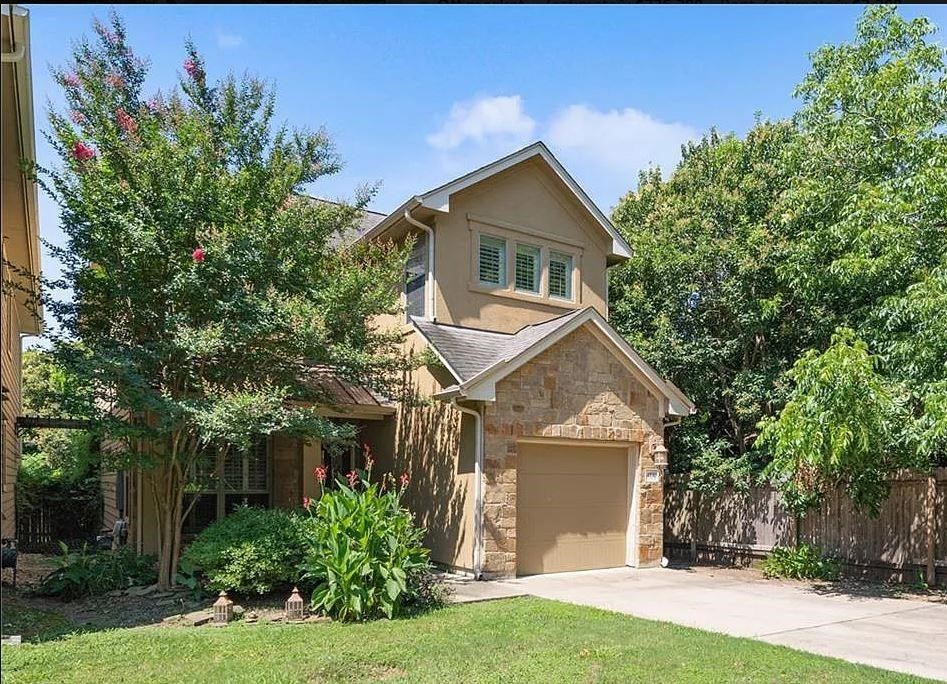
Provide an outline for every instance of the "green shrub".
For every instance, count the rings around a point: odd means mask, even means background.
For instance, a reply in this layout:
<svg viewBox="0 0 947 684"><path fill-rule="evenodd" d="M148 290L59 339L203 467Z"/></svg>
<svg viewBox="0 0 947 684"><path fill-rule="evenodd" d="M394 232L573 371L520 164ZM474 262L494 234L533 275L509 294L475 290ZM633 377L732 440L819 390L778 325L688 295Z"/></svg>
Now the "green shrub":
<svg viewBox="0 0 947 684"><path fill-rule="evenodd" d="M776 546L768 557L761 563L761 570L767 577L783 577L797 579L812 579L833 580L838 579L840 572L840 565L837 560L823 556L820 547L807 544L802 544L795 548Z"/></svg>
<svg viewBox="0 0 947 684"><path fill-rule="evenodd" d="M199 573L210 589L233 591L244 594L263 594L295 584L300 580L300 565L306 557L311 542L313 523L309 517L288 510L241 507L229 515L211 525L199 534L185 549L181 563L192 572Z"/></svg>
<svg viewBox="0 0 947 684"><path fill-rule="evenodd" d="M60 544L63 554L57 561L57 567L42 580L37 592L42 595L55 596L68 600L88 596L104 594L109 591L126 588L130 586L151 584L156 581L155 557L139 555L126 546L116 551L90 551L85 544L79 551L70 551L65 544Z"/></svg>
<svg viewBox="0 0 947 684"><path fill-rule="evenodd" d="M384 616L391 617L408 609L424 608L420 603L432 603L442 600L442 596L431 587L428 550L421 545L423 530L414 525L412 514L402 507L400 501L407 478L403 475L400 489L396 489L389 475L382 484L372 484L364 477L354 479L351 486L339 483L337 488L326 490L314 509L314 544L307 558L305 578L315 585L311 600L312 610L326 613L340 620L359 620Z"/></svg>

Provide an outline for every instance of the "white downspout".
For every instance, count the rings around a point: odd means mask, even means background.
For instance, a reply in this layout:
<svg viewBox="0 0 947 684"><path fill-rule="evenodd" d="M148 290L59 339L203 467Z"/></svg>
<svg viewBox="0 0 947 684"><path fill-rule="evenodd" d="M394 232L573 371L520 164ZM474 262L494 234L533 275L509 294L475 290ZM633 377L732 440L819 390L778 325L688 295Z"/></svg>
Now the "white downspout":
<svg viewBox="0 0 947 684"><path fill-rule="evenodd" d="M431 227L413 218L410 213L410 209L404 209L404 217L408 223L424 231L428 237L428 258L427 287L429 300L426 306L431 321L436 321L436 299L435 288L436 284L435 269L434 231Z"/></svg>
<svg viewBox="0 0 947 684"><path fill-rule="evenodd" d="M451 402L454 407L463 413L474 417L475 425L475 464L474 513L473 571L475 579L481 579L482 575L483 555L483 489L482 478L484 449L483 444L483 423L480 411L458 405L455 397Z"/></svg>

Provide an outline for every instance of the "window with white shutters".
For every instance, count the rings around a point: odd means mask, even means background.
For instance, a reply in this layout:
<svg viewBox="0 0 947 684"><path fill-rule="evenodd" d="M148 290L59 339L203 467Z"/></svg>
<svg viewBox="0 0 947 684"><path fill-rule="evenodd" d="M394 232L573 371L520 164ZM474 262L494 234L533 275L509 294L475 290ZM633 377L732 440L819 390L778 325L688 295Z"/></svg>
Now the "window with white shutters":
<svg viewBox="0 0 947 684"><path fill-rule="evenodd" d="M479 242L479 280L482 285L506 287L506 241L500 238L481 234Z"/></svg>
<svg viewBox="0 0 947 684"><path fill-rule="evenodd" d="M550 252L549 263L549 296L563 299L572 300L573 260L572 256L558 252Z"/></svg>
<svg viewBox="0 0 947 684"><path fill-rule="evenodd" d="M535 246L518 244L516 248L515 281L515 290L535 293L539 293L540 267L540 248Z"/></svg>

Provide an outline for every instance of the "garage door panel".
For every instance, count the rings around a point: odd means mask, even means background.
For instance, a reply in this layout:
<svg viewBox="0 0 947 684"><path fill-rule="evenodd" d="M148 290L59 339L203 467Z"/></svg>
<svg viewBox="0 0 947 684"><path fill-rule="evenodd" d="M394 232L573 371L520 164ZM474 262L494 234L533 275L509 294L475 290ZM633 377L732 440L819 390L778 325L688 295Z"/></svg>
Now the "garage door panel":
<svg viewBox="0 0 947 684"><path fill-rule="evenodd" d="M628 515L628 449L624 447L601 447L578 442L574 444L519 443L518 448L517 477L517 560L519 575L621 566L625 564Z"/></svg>
<svg viewBox="0 0 947 684"><path fill-rule="evenodd" d="M524 502L527 506L563 506L576 505L585 506L597 501L614 502L626 496L627 482L613 475L576 475L537 473L528 473L524 475L529 479L529 486L523 488ZM568 480L568 489L564 490L562 484L564 480ZM517 477L524 477L521 472Z"/></svg>
<svg viewBox="0 0 947 684"><path fill-rule="evenodd" d="M619 567L625 565L625 541L623 533L610 539L588 539L554 545L534 544L518 546L518 571L520 575L538 574L574 570L595 569L601 567ZM595 559L594 565L589 567L589 559Z"/></svg>

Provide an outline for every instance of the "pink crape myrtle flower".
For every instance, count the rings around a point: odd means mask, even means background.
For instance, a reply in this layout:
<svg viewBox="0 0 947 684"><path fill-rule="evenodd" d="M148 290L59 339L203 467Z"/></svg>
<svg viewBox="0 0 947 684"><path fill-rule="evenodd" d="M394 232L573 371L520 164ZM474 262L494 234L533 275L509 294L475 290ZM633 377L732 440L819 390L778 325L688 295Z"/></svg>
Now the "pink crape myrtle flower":
<svg viewBox="0 0 947 684"><path fill-rule="evenodd" d="M80 84L79 77L75 74L71 73L63 76L63 83L70 87L78 87Z"/></svg>
<svg viewBox="0 0 947 684"><path fill-rule="evenodd" d="M193 79L197 79L201 73L201 69L198 63L193 59L189 57L183 62L183 67L186 73Z"/></svg>
<svg viewBox="0 0 947 684"><path fill-rule="evenodd" d="M205 258L205 250L201 247L197 247L192 253L192 258L195 263L200 263L204 262Z"/></svg>
<svg viewBox="0 0 947 684"><path fill-rule="evenodd" d="M118 89L124 87L125 83L121 76L113 73L114 74L109 74L106 78L106 82L114 88Z"/></svg>
<svg viewBox="0 0 947 684"><path fill-rule="evenodd" d="M80 162L84 162L93 159L96 155L95 150L91 147L82 142L76 142L73 146L72 151L73 157Z"/></svg>
<svg viewBox="0 0 947 684"><path fill-rule="evenodd" d="M346 477L350 487L354 487L358 481L359 477L357 471L353 470L346 474Z"/></svg>
<svg viewBox="0 0 947 684"><path fill-rule="evenodd" d="M70 113L70 118L75 124L80 125L84 125L87 121L86 116L81 112L74 110Z"/></svg>
<svg viewBox="0 0 947 684"><path fill-rule="evenodd" d="M137 132L138 126L137 122L131 117L125 109L120 107L116 111L116 120L119 127L127 133L131 135L135 134Z"/></svg>

